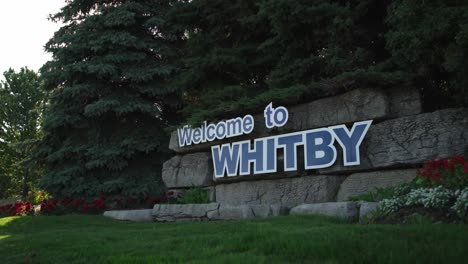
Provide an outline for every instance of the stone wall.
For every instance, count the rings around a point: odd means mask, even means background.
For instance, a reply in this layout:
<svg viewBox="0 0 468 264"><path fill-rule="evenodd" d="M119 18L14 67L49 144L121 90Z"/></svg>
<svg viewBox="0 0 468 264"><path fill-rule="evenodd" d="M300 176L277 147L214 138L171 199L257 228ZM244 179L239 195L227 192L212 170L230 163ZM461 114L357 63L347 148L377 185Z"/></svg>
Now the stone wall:
<svg viewBox="0 0 468 264"><path fill-rule="evenodd" d="M254 115L255 129L251 134L232 138L222 141L216 141L183 147L178 146L177 132L172 133L169 148L177 154L163 165L163 179L168 188L180 191L195 186L202 186L209 189L212 202L224 205L278 205L293 206L305 203L320 203L338 201L345 201L350 197L371 191L378 187L387 187L410 181L416 174L415 169L424 161L465 154L468 144L468 108L439 110L431 113L423 113L419 93L415 90L407 88L384 89L357 89L337 96L326 98L295 106L289 106L289 120L285 126L277 129L266 130L262 113ZM354 122L370 119L374 120L360 148L361 165L343 168L339 153L337 162L330 168L306 171L302 168L294 172L281 172L282 152L278 153L278 173L237 177L214 178L211 156L211 146L272 135L342 124L350 125Z"/></svg>

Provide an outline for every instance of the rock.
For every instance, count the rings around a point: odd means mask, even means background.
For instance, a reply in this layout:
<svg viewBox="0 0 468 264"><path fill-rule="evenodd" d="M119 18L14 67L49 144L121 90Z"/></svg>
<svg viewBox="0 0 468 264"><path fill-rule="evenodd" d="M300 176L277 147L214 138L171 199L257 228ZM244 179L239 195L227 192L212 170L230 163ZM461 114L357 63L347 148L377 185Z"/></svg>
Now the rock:
<svg viewBox="0 0 468 264"><path fill-rule="evenodd" d="M358 203L354 202L331 202L327 203L303 204L292 208L290 212L291 215L295 215L312 214L323 215L335 217L344 218L351 221L356 221L359 216L359 212Z"/></svg>
<svg viewBox="0 0 468 264"><path fill-rule="evenodd" d="M248 219L258 217L266 217L283 215L287 215L289 211L289 208L284 206L278 205L231 205L221 204L221 205L218 211L213 211L207 216L211 220L229 220Z"/></svg>
<svg viewBox="0 0 468 264"><path fill-rule="evenodd" d="M373 214L377 209L379 205L379 203L377 202L368 202L360 201L359 204L359 222L363 223L367 223L368 222L371 217L372 219Z"/></svg>
<svg viewBox="0 0 468 264"><path fill-rule="evenodd" d="M208 214L213 211L217 211L219 208L219 203L210 203L208 204L156 204L152 210L152 214L156 221L164 222L185 221L197 221L208 220Z"/></svg>
<svg viewBox="0 0 468 264"><path fill-rule="evenodd" d="M313 101L309 103L288 107L289 115L289 120L284 127L277 129L267 129L264 124L264 120L263 113L254 115L255 130L249 135L234 137L228 140L216 141L182 147L183 148L179 148L177 131L172 132L169 144L169 148L178 153L185 153L201 151L209 151L211 146L220 144L248 139L268 136L279 132L283 133L293 131L297 131L328 126L332 125L350 123L356 121L367 120L371 119L380 120L401 116L417 114L421 112L421 102L419 94L417 90L408 88L399 88L386 90L378 89L360 88L362 89L356 89L340 95Z"/></svg>
<svg viewBox="0 0 468 264"><path fill-rule="evenodd" d="M335 201L336 196L339 186L344 178L343 176L330 176L308 176L285 179L264 180L256 181L248 181L236 183L216 185L216 196L217 202L224 204L238 205L247 204L251 205L256 204L278 204L288 206L292 206L304 203Z"/></svg>
<svg viewBox="0 0 468 264"><path fill-rule="evenodd" d="M202 152L200 153L188 154L181 156L176 156L167 161L163 164L162 179L168 188L178 188L198 186L207 186L212 185L213 169L212 167L211 154L207 152Z"/></svg>
<svg viewBox="0 0 468 264"><path fill-rule="evenodd" d="M212 220L233 220L244 219L253 218L255 217L251 209L248 205L235 206L227 205L221 205L218 211L214 211L209 214L209 219Z"/></svg>
<svg viewBox="0 0 468 264"><path fill-rule="evenodd" d="M409 182L416 177L416 169L404 169L402 170L398 170L378 171L372 172L358 173L352 174L345 179L341 185L338 192L337 197L337 201L347 201L350 197L368 193L377 189L375 188L384 188L396 186L400 185L400 184Z"/></svg>
<svg viewBox="0 0 468 264"><path fill-rule="evenodd" d="M447 109L429 113L398 118L382 122L371 126L360 148L361 164L357 166L343 167L340 154L334 166L325 169L319 170L321 174L334 174L348 172L369 170L379 168L389 168L416 165L432 159L443 159L458 155L463 155L465 149L468 144L468 108L460 108L456 109Z"/></svg>
<svg viewBox="0 0 468 264"><path fill-rule="evenodd" d="M289 122L284 126L283 130L298 131L314 128L324 127L331 125L349 123L355 121L374 119L382 119L390 115L389 103L389 99L385 92L379 89L356 89L344 94L311 102L311 103L291 107L289 113Z"/></svg>
<svg viewBox="0 0 468 264"><path fill-rule="evenodd" d="M390 116L393 118L405 116L418 114L422 113L422 102L420 94L418 90L416 89L405 87L400 87L396 88L388 89L387 93L390 99L391 97L390 104Z"/></svg>
<svg viewBox="0 0 468 264"><path fill-rule="evenodd" d="M152 211L154 210L150 209L140 209L138 210L119 210L105 211L103 214L104 216L119 220L122 220L138 222L152 222L153 220Z"/></svg>

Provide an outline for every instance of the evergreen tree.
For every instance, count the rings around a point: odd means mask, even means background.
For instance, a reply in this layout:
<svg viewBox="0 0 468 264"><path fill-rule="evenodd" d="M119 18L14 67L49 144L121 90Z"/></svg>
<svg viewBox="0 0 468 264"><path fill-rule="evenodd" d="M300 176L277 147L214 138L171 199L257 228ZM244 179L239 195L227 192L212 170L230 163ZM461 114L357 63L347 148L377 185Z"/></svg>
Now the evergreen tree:
<svg viewBox="0 0 468 264"><path fill-rule="evenodd" d="M329 95L358 86L380 83L384 86L392 85L404 80L402 73L383 65L376 66L389 57L382 34L385 28L385 16L388 4L384 1L371 0L361 1L350 1L302 0L298 1L280 0L267 0L263 1L245 0L221 1L195 0L177 6L171 15L172 23L183 25L188 31L184 68L177 77L180 85L187 91L185 112L191 122L196 123L208 118L221 118L241 112L258 111L271 101L283 103L299 102Z"/></svg>
<svg viewBox="0 0 468 264"><path fill-rule="evenodd" d="M172 115L169 102L174 98L174 88L165 84L176 69L172 63L179 36L165 28L164 15L171 1L93 0L70 0L60 12L52 16L53 21L63 21L64 25L46 45L46 50L52 53L53 59L44 65L41 71L45 80L46 89L52 93L44 124L45 135L36 157L43 162L46 172L41 182L42 186L57 196L77 196L91 198L101 194L114 195L137 195L158 191L163 187L160 178L162 160L166 159L168 135L163 128L168 124L167 117Z"/></svg>
<svg viewBox="0 0 468 264"><path fill-rule="evenodd" d="M404 1L395 1L390 5L387 20L390 29L385 34L387 49L391 52L392 60L399 69L407 71L411 76L411 84L421 90L424 97L424 106L428 111L446 107L463 106L468 106L468 1L448 0L418 0Z"/></svg>
<svg viewBox="0 0 468 264"><path fill-rule="evenodd" d="M468 105L467 79L468 29L468 2L455 0L446 1L436 0L387 1L377 0L342 0L338 1L322 0L265 0L261 1L247 0L194 0L177 4L170 12L171 23L187 29L187 40L182 61L183 69L176 78L177 84L186 91L184 114L193 125L207 119L218 119L248 112L258 112L271 101L282 104L292 104L327 96L358 87L370 87L383 88L400 85L407 85L421 89L426 111L447 107Z"/></svg>

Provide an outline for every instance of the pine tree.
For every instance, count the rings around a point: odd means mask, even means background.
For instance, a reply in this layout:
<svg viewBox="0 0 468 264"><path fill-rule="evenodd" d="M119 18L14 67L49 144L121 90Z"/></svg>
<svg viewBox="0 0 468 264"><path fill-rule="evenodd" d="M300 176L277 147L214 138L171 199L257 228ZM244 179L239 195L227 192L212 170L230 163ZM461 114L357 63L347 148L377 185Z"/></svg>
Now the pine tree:
<svg viewBox="0 0 468 264"><path fill-rule="evenodd" d="M70 0L61 11L50 18L56 21L62 21L64 25L46 45L46 50L52 53L53 59L45 64L41 70L47 88L51 93L50 105L44 123L45 136L36 155L44 165L46 172L40 184L57 197L71 196L89 198L102 194L113 195L138 195L158 191L163 187L160 178L162 160L166 159L168 135L164 129L168 124L167 117L173 115L170 102L174 100L174 86L166 85L167 81L176 70L173 61L180 36L165 27L164 15L171 1L93 0Z"/></svg>
<svg viewBox="0 0 468 264"><path fill-rule="evenodd" d="M398 83L403 79L399 72L375 66L389 58L389 53L385 51L385 45L382 33L385 27L386 2L377 0L351 1L302 0L298 1L280 0L257 1L249 0L221 1L195 0L180 5L172 12L171 23L180 24L187 29L188 35L183 69L177 77L178 82L187 92L185 114L193 124L209 118L223 118L244 112L259 111L271 101L282 103L295 103L332 94L361 85L367 85L378 82L386 86Z"/></svg>

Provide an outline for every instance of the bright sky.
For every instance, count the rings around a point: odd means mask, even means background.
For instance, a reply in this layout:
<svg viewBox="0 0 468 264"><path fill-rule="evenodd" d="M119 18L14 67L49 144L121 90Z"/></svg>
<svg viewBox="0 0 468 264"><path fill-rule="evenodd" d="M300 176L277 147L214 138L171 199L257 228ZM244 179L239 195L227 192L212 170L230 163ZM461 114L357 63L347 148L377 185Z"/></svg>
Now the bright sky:
<svg viewBox="0 0 468 264"><path fill-rule="evenodd" d="M22 67L26 66L36 71L47 61L52 57L44 51L44 45L61 26L47 19L49 14L55 13L61 9L65 4L65 0L0 0L0 78L3 79L3 72L11 68L18 70Z"/></svg>

